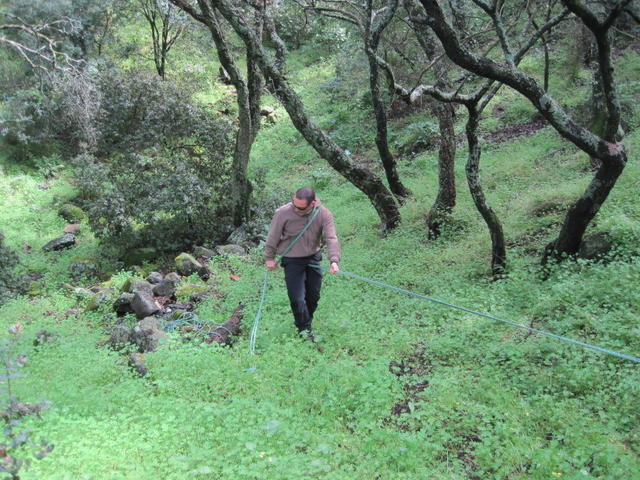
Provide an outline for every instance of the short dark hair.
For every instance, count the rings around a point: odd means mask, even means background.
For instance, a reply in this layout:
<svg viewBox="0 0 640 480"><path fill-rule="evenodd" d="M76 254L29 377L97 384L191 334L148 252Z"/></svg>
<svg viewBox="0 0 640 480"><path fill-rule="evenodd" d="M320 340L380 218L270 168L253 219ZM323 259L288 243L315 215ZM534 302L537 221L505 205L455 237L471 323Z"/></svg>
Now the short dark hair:
<svg viewBox="0 0 640 480"><path fill-rule="evenodd" d="M296 198L307 201L307 205L308 205L316 199L316 195L314 190L310 187L302 187L296 191L295 196Z"/></svg>

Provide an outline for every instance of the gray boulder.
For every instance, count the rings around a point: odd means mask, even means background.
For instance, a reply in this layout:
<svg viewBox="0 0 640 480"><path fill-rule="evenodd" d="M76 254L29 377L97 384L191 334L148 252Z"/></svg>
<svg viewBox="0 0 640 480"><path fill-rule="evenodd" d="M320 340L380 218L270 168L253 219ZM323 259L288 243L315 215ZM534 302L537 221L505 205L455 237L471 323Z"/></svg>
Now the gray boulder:
<svg viewBox="0 0 640 480"><path fill-rule="evenodd" d="M147 281L135 279L130 282L128 290L129 293L143 292L148 294L153 295L153 285Z"/></svg>
<svg viewBox="0 0 640 480"><path fill-rule="evenodd" d="M90 298L85 308L85 311L92 311L97 310L100 306L108 301L112 298L114 293L112 289L100 289Z"/></svg>
<svg viewBox="0 0 640 480"><path fill-rule="evenodd" d="M146 317L138 322L133 328L131 334L132 343L138 346L138 352L142 353L156 350L160 339L168 337L163 328L163 324L162 321L155 317Z"/></svg>
<svg viewBox="0 0 640 480"><path fill-rule="evenodd" d="M604 256L610 252L613 246L611 238L607 232L600 232L583 237L583 239L579 249L578 256L585 259L596 259Z"/></svg>
<svg viewBox="0 0 640 480"><path fill-rule="evenodd" d="M175 284L179 284L177 283L180 282L181 278L180 275L175 272L169 272L164 278L164 280L166 280L174 282Z"/></svg>
<svg viewBox="0 0 640 480"><path fill-rule="evenodd" d="M69 233L57 238L50 241L41 248L45 251L56 251L65 249L74 246L76 243L75 235Z"/></svg>
<svg viewBox="0 0 640 480"><path fill-rule="evenodd" d="M133 309L131 304L133 300L135 295L132 293L123 293L114 301L113 308L116 313L121 314L134 313Z"/></svg>
<svg viewBox="0 0 640 480"><path fill-rule="evenodd" d="M133 300L131 302L131 306L133 310L137 317L141 319L152 315L160 310L159 306L155 301L152 295L146 292L137 291L139 292L135 292Z"/></svg>
<svg viewBox="0 0 640 480"><path fill-rule="evenodd" d="M215 247L216 252L220 255L246 255L246 250L242 246L235 244L229 244L227 245L221 245Z"/></svg>
<svg viewBox="0 0 640 480"><path fill-rule="evenodd" d="M157 296L172 297L175 295L177 283L176 281L165 279L160 283L153 286L153 294Z"/></svg>
<svg viewBox="0 0 640 480"><path fill-rule="evenodd" d="M161 283L163 279L163 275L161 273L157 272L152 272L148 275L147 280L147 282L153 285L159 284Z"/></svg>
<svg viewBox="0 0 640 480"><path fill-rule="evenodd" d="M185 276L189 276L195 273L197 273L201 278L205 279L209 277L209 270L203 265L195 259L192 255L186 253L182 253L175 259L176 265L176 269L179 274Z"/></svg>
<svg viewBox="0 0 640 480"><path fill-rule="evenodd" d="M126 326L122 325L116 325L111 329L110 336L106 341L101 344L106 345L115 350L119 350L125 346L126 344L131 343L131 339L132 329Z"/></svg>
<svg viewBox="0 0 640 480"><path fill-rule="evenodd" d="M216 255L216 251L200 246L196 246L193 250L193 255L198 258L203 258L208 260L209 259Z"/></svg>

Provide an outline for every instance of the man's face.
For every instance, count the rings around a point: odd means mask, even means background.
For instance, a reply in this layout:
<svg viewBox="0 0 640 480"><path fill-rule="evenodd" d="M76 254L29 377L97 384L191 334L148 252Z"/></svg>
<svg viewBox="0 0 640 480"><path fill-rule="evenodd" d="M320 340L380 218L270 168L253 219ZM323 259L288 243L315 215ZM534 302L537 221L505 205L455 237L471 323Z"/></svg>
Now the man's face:
<svg viewBox="0 0 640 480"><path fill-rule="evenodd" d="M313 208L315 204L315 200L308 203L305 199L300 199L294 196L292 200L294 211L300 215L304 215L310 212Z"/></svg>

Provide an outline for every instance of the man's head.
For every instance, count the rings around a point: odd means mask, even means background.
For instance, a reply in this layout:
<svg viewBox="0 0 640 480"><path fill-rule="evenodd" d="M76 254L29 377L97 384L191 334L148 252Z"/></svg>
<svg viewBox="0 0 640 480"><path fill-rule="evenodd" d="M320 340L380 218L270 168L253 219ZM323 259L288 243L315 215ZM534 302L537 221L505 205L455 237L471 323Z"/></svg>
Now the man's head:
<svg viewBox="0 0 640 480"><path fill-rule="evenodd" d="M314 190L310 187L303 187L296 191L294 198L292 200L293 206L295 211L300 214L305 214L309 212L315 206L316 202L316 198Z"/></svg>

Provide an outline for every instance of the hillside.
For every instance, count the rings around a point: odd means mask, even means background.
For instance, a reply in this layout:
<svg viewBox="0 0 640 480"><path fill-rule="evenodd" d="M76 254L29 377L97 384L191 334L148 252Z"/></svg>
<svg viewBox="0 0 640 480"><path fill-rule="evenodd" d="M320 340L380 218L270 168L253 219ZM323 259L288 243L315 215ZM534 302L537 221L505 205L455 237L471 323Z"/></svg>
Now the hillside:
<svg viewBox="0 0 640 480"><path fill-rule="evenodd" d="M210 297L195 307L198 317L212 323L224 323L239 303L245 305L243 332L231 348L185 341L175 332L154 352L145 354L146 375L141 377L127 365L127 356L102 344L117 319L109 303L86 312L87 299L75 289L105 282L118 291L130 277L173 268L171 256L127 268L110 256L83 220L75 248L43 253L42 245L61 234L66 223L57 208L76 197L72 165L51 172L29 169L3 156L0 175L1 221L6 245L18 252L22 273L33 274L28 293L0 305L0 322L6 358L27 357L19 378L11 380L12 393L25 402L52 402L40 416L26 416L19 428L32 429L32 439L55 445L50 454L21 471L22 479L340 479L529 479L640 478L640 375L637 364L358 281L343 275L326 276L315 324L322 343L303 342L295 335L281 269L271 274L254 354L249 349L249 333L259 305L264 271L260 246L243 255L214 256L209 265L218 297ZM592 178L588 158L537 119L526 102L506 88L493 100L483 123L482 181L490 201L502 221L508 244L508 275L496 282L490 273L490 238L465 186L464 112L457 116L456 132L460 134L456 162L458 201L450 223L438 240L427 240L424 220L437 192L437 150L432 146L399 160L399 174L414 196L401 207L402 225L386 235L380 230L378 217L366 198L328 166L304 141L273 97L263 101L275 107L276 121L260 130L248 169L264 205L285 203L297 186L312 185L335 216L343 251L342 270L528 326L631 355L640 354L640 283L638 178L639 118L637 110L631 113L625 144L630 154L628 166L587 233L607 232L616 248L603 259L566 261L541 274L540 252L557 233L566 210ZM373 120L367 109L342 100L327 104L324 93L335 77L335 58L310 59L305 51L291 54L292 81L319 123L352 145L352 155L381 173L371 141ZM638 52L630 48L617 58L621 87L627 96L637 98ZM553 87L565 93L567 104L578 105L587 95L585 80L561 77ZM428 114L423 110L393 119L392 130L399 139ZM90 261L100 272L93 278L72 275L71 264ZM44 329L60 336L34 347L35 335ZM205 283L194 274L182 282L201 286ZM203 98L224 95L216 87Z"/></svg>

